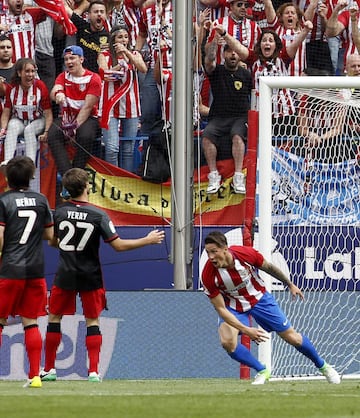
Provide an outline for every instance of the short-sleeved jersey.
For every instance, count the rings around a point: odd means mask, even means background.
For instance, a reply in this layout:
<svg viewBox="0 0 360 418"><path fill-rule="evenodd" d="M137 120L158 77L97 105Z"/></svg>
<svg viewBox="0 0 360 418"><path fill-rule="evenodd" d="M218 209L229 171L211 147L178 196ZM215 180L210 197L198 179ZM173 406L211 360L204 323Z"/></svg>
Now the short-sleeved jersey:
<svg viewBox="0 0 360 418"><path fill-rule="evenodd" d="M4 242L2 252L2 262L0 268L0 278L15 279L25 279L40 278L44 277L43 233L45 228L53 226L53 217L47 200L45 196L39 193L29 190L23 191L10 190L0 195L0 225L5 226L4 235Z"/></svg>
<svg viewBox="0 0 360 418"><path fill-rule="evenodd" d="M77 115L84 105L85 99L88 94L96 96L100 98L101 94L101 80L99 75L93 72L86 70L82 76L74 76L66 71L59 74L55 81L55 85L59 85L63 86L64 91L67 101L67 112L72 115ZM91 112L91 116L97 117L98 111L98 104L95 104Z"/></svg>
<svg viewBox="0 0 360 418"><path fill-rule="evenodd" d="M236 117L247 116L247 113L250 108L250 100L252 85L252 81L250 72L240 66L235 72L228 71L223 65L216 65L216 67L212 73L208 75L210 81L213 98L209 113L209 120L213 117Z"/></svg>
<svg viewBox="0 0 360 418"><path fill-rule="evenodd" d="M15 62L20 58L25 57L35 59L35 32L37 24L46 19L46 15L44 11L39 8L29 8L19 15L17 16L7 13L3 13L0 17L0 24L9 27L8 35L12 42L13 46L13 52L12 61Z"/></svg>
<svg viewBox="0 0 360 418"><path fill-rule="evenodd" d="M266 290L264 281L259 276L255 270L263 265L264 257L252 247L238 246L230 246L229 250L233 257L235 264L235 268L216 268L209 259L206 263L202 273L202 281L205 293L209 298L213 298L220 294L224 297L225 305L239 312L245 312L251 309L261 298Z"/></svg>
<svg viewBox="0 0 360 418"><path fill-rule="evenodd" d="M256 22L246 18L240 22L236 22L230 15L223 18L218 19L217 23L222 25L226 32L233 36L237 40L251 51L253 50L259 39L261 34L261 30ZM224 44L219 43L217 48L216 61L217 64L224 64ZM214 41L216 35L216 31L214 28L207 39L207 43L210 43Z"/></svg>
<svg viewBox="0 0 360 418"><path fill-rule="evenodd" d="M7 91L4 107L11 109L11 116L19 119L23 121L32 121L43 116L43 111L51 108L50 96L47 88L43 81L35 79L33 85L28 90L24 90L19 84L10 87Z"/></svg>
<svg viewBox="0 0 360 418"><path fill-rule="evenodd" d="M71 200L57 207L54 216L54 230L59 242L60 258L54 284L60 288L70 290L94 290L103 287L102 271L99 257L100 237L106 242L114 241L118 236L114 227L108 215L100 209L88 203Z"/></svg>
<svg viewBox="0 0 360 418"><path fill-rule="evenodd" d="M71 17L71 21L73 22L77 29L76 38L76 43L83 48L85 60L84 61L84 66L91 71L98 73L99 68L98 67L97 59L98 55L109 42L110 35L108 31L104 29L97 31L92 31L90 27L90 23L86 20L79 16L74 12Z"/></svg>

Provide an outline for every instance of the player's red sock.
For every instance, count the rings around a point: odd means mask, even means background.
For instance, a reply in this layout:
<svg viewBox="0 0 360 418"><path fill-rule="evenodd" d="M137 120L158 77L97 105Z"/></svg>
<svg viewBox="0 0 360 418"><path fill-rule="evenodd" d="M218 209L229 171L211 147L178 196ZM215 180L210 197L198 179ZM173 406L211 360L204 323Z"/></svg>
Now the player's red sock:
<svg viewBox="0 0 360 418"><path fill-rule="evenodd" d="M27 352L29 363L29 371L28 376L31 380L35 376L39 376L42 346L42 339L37 323L26 327L24 327L24 335L25 347Z"/></svg>
<svg viewBox="0 0 360 418"><path fill-rule="evenodd" d="M53 368L55 368L55 363L57 350L60 344L62 336L60 329L60 324L56 323L49 323L47 329L45 343L45 360L44 371L48 371Z"/></svg>
<svg viewBox="0 0 360 418"><path fill-rule="evenodd" d="M95 326L92 326L87 328L86 345L89 361L89 373L94 372L98 373L98 368L100 353L102 342L102 336L100 333L99 327Z"/></svg>

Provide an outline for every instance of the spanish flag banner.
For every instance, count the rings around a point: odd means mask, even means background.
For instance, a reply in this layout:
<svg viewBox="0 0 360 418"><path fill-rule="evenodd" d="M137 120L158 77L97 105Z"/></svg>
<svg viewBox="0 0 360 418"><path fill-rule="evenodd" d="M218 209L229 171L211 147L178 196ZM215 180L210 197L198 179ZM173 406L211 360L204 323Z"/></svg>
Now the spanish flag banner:
<svg viewBox="0 0 360 418"><path fill-rule="evenodd" d="M86 169L89 173L89 180L91 185L90 202L106 211L112 220L115 226L130 226L169 225L171 221L171 182L157 184L144 181L138 176L116 167L97 157L90 157ZM234 193L230 185L234 169L233 160L218 161L218 169L224 180L223 184L218 193L212 195L206 194L208 169L206 165L194 170L193 203L193 213L194 225L213 226L238 226L243 224L245 212L245 196ZM41 144L37 160L37 171L36 175L39 180L39 191L48 197L50 208L54 209L58 200L56 193L56 180L57 170L50 151L46 144ZM4 171L0 175L0 192L5 191L7 186ZM17 154L23 154L24 150L17 149ZM173 193L173 199L176 205L177 196Z"/></svg>
<svg viewBox="0 0 360 418"><path fill-rule="evenodd" d="M171 182L157 184L144 181L139 177L112 165L96 157L92 157L89 161L87 167L91 185L90 202L106 211L116 226L125 225L168 225L171 219ZM218 168L224 180L223 185L217 194L210 195L206 194L208 168L206 166L194 171L193 204L194 209L193 213L195 225L237 226L243 224L245 208L245 195L235 194L230 186L234 169L232 160L218 161ZM176 194L173 200L176 204Z"/></svg>

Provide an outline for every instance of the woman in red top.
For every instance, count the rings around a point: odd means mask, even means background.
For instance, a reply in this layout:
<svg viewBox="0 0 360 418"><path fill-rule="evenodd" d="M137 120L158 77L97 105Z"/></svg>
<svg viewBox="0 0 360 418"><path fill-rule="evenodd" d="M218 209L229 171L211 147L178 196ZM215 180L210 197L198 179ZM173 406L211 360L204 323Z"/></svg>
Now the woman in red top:
<svg viewBox="0 0 360 418"><path fill-rule="evenodd" d="M41 142L47 140L48 131L52 123L53 118L50 99L48 90L44 82L36 78L37 72L35 61L29 58L21 58L15 62L15 72L11 81L11 85L7 92L3 111L1 117L1 129L0 136L5 138L5 162L14 156L18 137L23 135L25 143L25 154L36 163L37 145L37 136Z"/></svg>

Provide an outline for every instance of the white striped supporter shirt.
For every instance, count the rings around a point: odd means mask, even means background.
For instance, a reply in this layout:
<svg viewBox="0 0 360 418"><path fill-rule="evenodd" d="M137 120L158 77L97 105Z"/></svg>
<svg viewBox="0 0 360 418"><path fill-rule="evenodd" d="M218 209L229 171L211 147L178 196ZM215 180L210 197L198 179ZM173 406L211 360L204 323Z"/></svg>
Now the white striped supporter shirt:
<svg viewBox="0 0 360 418"><path fill-rule="evenodd" d="M101 115L104 104L111 98L119 87L126 81L130 74L128 73L133 72L133 81L128 92L121 97L119 101L115 104L110 113L110 117L121 118L133 118L141 116L139 85L137 71L132 64L128 63L123 59L119 58L118 63L124 72L124 76L117 81L102 81L102 93L99 108L99 115ZM103 51L103 55L107 61L108 69L111 69L114 65L112 63L111 57L108 51ZM132 54L139 54L139 51L133 51Z"/></svg>
<svg viewBox="0 0 360 418"><path fill-rule="evenodd" d="M13 45L13 54L12 61L16 62L17 59L25 57L35 59L35 33L36 25L42 21L45 20L46 16L45 12L39 8L32 8L25 11L19 16L10 15L9 13L2 14L0 17L0 24L5 25L9 27L9 31L6 33L12 41Z"/></svg>
<svg viewBox="0 0 360 418"><path fill-rule="evenodd" d="M60 73L55 81L55 85L60 85L64 87L65 96L67 100L68 112L76 116L84 105L86 96L89 94L96 96L100 98L101 92L101 80L99 75L86 69L82 76L73 76L67 71ZM91 116L97 117L98 111L98 106L97 104L92 108Z"/></svg>
<svg viewBox="0 0 360 418"><path fill-rule="evenodd" d="M232 35L235 39L239 40L241 44L248 48L249 50L253 50L255 45L258 41L261 34L261 29L256 22L250 20L246 18L241 22L237 23L233 20L231 16L228 16L223 18L218 19L214 24L221 24L228 34ZM224 64L224 56L223 52L224 46L223 44L219 44L217 49L216 62L218 64ZM214 28L210 34L207 42L209 43L213 42L216 32Z"/></svg>
<svg viewBox="0 0 360 418"><path fill-rule="evenodd" d="M22 89L21 85L12 86L7 90L5 103L4 107L12 109L12 117L15 117L23 121L30 121L30 122L43 116L43 110L51 109L51 104L47 87L45 85L41 80L34 80L33 85L27 90Z"/></svg>

